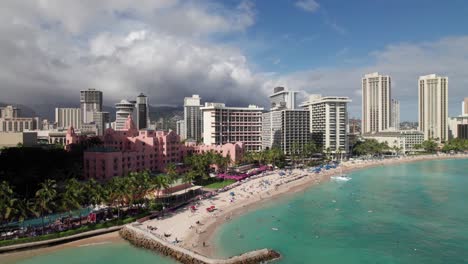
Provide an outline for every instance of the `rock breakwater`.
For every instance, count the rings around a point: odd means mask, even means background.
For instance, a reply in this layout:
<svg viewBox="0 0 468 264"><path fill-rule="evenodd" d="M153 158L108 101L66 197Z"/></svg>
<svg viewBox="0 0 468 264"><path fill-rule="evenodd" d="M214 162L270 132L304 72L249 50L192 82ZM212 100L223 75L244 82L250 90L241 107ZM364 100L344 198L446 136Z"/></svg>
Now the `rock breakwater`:
<svg viewBox="0 0 468 264"><path fill-rule="evenodd" d="M253 251L226 259L213 259L170 243L146 231L139 228L138 225L127 225L119 231L120 236L128 241L135 246L147 249L152 250L162 255L170 257L184 264L250 264L263 263L280 258L280 254L274 250L264 249Z"/></svg>

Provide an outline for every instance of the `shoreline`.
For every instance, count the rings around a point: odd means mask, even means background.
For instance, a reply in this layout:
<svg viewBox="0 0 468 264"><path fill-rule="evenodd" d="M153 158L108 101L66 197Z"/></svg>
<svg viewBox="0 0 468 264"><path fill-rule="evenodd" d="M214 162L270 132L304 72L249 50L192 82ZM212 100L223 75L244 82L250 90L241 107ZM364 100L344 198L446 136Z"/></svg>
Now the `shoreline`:
<svg viewBox="0 0 468 264"><path fill-rule="evenodd" d="M170 238L178 238L182 241L178 246L208 257L217 257L216 252L219 252L219 247L215 245L215 236L223 224L234 218L263 207L278 199L292 195L321 183L329 181L331 177L340 173L346 173L374 167L389 166L422 161L458 159L468 159L468 153L459 155L426 155L371 161L349 161L341 163L338 169L325 170L318 174L300 170L294 170L295 177L302 175L308 175L281 185L275 190L270 186L247 198L239 199L232 203L225 204L221 203L223 198L229 197L230 191L219 193L212 199L202 200L206 205L200 205L199 213L190 214L188 206L163 219L146 221L143 225L157 226L159 233L166 231L179 231ZM64 249L95 244L125 242L116 232L112 232L62 244L23 251L1 254L2 259L7 263L15 263L21 260ZM278 170L269 175L249 181L233 189L237 194L242 195L240 189L267 179L282 180L289 177L282 178L277 175ZM214 214L203 211L208 204L216 204L217 209ZM187 226L197 220L203 223L200 227L201 232ZM207 247L202 247L203 242L207 243Z"/></svg>
<svg viewBox="0 0 468 264"><path fill-rule="evenodd" d="M268 202L283 198L289 195L293 195L299 192L324 182L330 181L331 177L340 173L349 173L360 170L383 166L392 166L402 164L434 160L468 159L468 154L458 154L456 155L425 155L400 158L395 158L383 160L359 162L354 164L348 161L339 165L341 169L331 169L320 175L319 179L306 177L289 183L284 185L281 190L268 197L265 202L260 202L265 199L256 200L258 199L247 200L230 209L224 211L216 218L207 219L205 233L199 234L189 232L187 236L192 237L189 241L195 244L209 243L207 247L202 247L195 249L183 245L183 247L194 251L200 254L210 257L217 257L216 252L220 252L215 244L215 236L220 229L222 225L234 217L239 217L251 211L267 206ZM225 220L227 216L229 219Z"/></svg>

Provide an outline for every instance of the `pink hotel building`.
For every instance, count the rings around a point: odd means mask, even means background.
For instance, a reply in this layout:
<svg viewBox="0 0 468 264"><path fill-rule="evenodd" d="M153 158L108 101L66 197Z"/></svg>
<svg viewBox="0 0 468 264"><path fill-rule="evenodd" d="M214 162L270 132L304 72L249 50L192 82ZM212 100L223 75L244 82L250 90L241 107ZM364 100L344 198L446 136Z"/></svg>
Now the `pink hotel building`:
<svg viewBox="0 0 468 264"><path fill-rule="evenodd" d="M242 157L244 150L244 145L240 142L233 144L230 143L218 146L214 145L206 146L208 145L184 144L180 142L180 137L173 131L165 132L167 131L137 130L130 115L126 122L123 130L116 131L110 128L106 130L100 138L103 142L103 146L88 150L84 152L84 162L83 166L84 178L94 178L98 180L104 180L112 177L125 175L131 172L148 170L151 171L164 171L167 165L171 163L180 163L186 155L212 151L219 153L225 157L229 155L233 164L239 161ZM69 149L69 145L78 143L84 139L76 134L73 127L70 127L67 132L66 139L66 149Z"/></svg>

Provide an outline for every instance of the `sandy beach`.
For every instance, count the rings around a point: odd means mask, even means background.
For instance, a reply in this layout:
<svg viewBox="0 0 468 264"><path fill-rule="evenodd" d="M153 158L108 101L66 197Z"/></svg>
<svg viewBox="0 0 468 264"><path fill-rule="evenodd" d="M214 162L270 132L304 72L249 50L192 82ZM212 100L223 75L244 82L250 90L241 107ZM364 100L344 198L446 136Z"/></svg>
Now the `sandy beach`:
<svg viewBox="0 0 468 264"><path fill-rule="evenodd" d="M228 191L220 193L209 199L200 200L197 204L192 204L198 209L193 212L189 205L161 219L155 219L144 222L141 228L171 242L179 241L178 245L206 256L214 256L217 247L212 243L214 234L221 225L238 216L262 206L275 199L301 191L319 183L329 181L331 176L339 174L372 167L392 165L418 161L448 159L468 159L468 154L463 155L428 155L396 158L381 160L359 160L342 162L337 169L323 170L319 173L312 173L305 170L296 169L281 176L279 170L267 173L262 177L248 180ZM12 253L1 255L3 263L14 263L19 260L67 248L90 245L96 243L112 243L122 241L117 232L114 232L56 246ZM217 209L210 213L205 209L212 206Z"/></svg>
<svg viewBox="0 0 468 264"><path fill-rule="evenodd" d="M220 193L212 198L199 201L195 206L198 210L194 211L188 206L176 212L163 218L143 222L148 231L168 241L176 243L183 247L207 256L214 256L217 247L212 242L216 230L224 223L235 217L261 206L270 201L284 195L296 193L319 183L329 181L331 176L341 173L347 173L360 169L419 161L446 159L468 158L466 155L430 155L394 158L381 160L361 160L342 162L338 169L323 170L319 173L312 173L305 170L296 169L282 177L278 171L271 172L264 176L256 179L251 179L228 191ZM216 210L209 212L205 209L214 205Z"/></svg>

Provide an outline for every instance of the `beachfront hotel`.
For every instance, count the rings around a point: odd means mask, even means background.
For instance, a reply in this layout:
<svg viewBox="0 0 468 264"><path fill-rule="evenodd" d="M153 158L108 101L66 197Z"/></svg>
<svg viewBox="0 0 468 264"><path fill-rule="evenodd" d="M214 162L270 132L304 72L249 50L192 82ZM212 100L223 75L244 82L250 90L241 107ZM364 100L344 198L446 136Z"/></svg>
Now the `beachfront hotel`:
<svg viewBox="0 0 468 264"><path fill-rule="evenodd" d="M245 147L246 151L260 151L262 146L262 113L263 109L255 105L250 105L247 107L228 107L223 103L205 103L205 107L200 107L203 115L203 141L205 145L222 145L228 143L243 142Z"/></svg>
<svg viewBox="0 0 468 264"><path fill-rule="evenodd" d="M324 97L318 94L309 96L309 100L300 105L310 112L310 131L312 139L318 146L322 146L324 150L329 149L332 154L340 153L340 155L345 155L349 149L348 135L349 131L348 122L348 114L347 105L351 101L349 97L326 96Z"/></svg>
<svg viewBox="0 0 468 264"><path fill-rule="evenodd" d="M262 130L262 149L270 149L274 147L280 148L284 154L289 155L291 154L296 146L301 149L311 141L310 132L310 114L308 110L298 109L295 110L291 109L284 109L280 110L276 110L263 113Z"/></svg>
<svg viewBox="0 0 468 264"><path fill-rule="evenodd" d="M186 155L191 154L198 154L212 151L220 154L225 157L229 156L232 164L240 161L244 152L244 147L243 143L237 142L230 144L208 146L198 145L192 141L185 144L181 143L180 138L174 131L168 131L138 130L135 125L130 114L125 122L123 130L115 130L110 128L105 131L104 135L99 137L102 141L104 145L84 151L84 179L94 178L100 180L105 180L117 176L125 175L131 172L148 170L160 172L165 170L167 165L181 163ZM66 136L66 149L71 149L73 144L78 144L87 137L78 136L73 127L69 127Z"/></svg>
<svg viewBox="0 0 468 264"><path fill-rule="evenodd" d="M419 130L424 132L424 140L433 139L439 142L448 140L448 77L438 76L434 74L424 76L420 76L418 84L418 108L419 114L418 118L419 124Z"/></svg>
<svg viewBox="0 0 468 264"><path fill-rule="evenodd" d="M391 78L387 75L382 75L377 72L366 74L362 80L362 134L370 133L373 133L386 130L390 127L391 115Z"/></svg>
<svg viewBox="0 0 468 264"><path fill-rule="evenodd" d="M384 131L371 134L364 134L363 137L365 139L373 139L381 143L387 143L390 148L397 152L396 149L397 147L399 153L413 153L421 150L417 149L416 146L422 144L424 140L424 135L422 131L416 130L402 130L394 131L390 130L388 131Z"/></svg>

